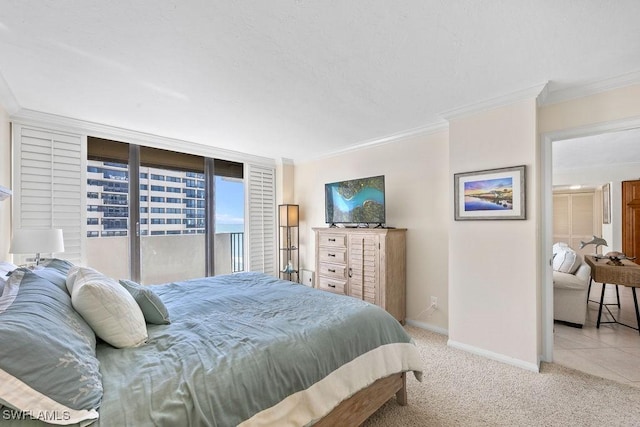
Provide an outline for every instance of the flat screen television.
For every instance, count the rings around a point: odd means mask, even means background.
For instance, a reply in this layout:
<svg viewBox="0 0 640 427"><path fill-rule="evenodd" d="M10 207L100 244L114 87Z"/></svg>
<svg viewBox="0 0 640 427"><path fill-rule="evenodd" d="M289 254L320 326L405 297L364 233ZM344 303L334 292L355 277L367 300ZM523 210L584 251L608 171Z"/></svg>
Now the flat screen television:
<svg viewBox="0 0 640 427"><path fill-rule="evenodd" d="M385 223L385 186L384 175L362 178L325 184L325 222L332 225L339 224L365 225L374 224L381 226Z"/></svg>

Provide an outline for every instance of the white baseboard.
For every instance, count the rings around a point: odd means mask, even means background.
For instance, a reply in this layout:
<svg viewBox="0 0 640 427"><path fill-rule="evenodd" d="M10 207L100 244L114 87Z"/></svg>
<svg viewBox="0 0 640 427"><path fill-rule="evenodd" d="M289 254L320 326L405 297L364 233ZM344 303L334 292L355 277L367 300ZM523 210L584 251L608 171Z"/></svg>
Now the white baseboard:
<svg viewBox="0 0 640 427"><path fill-rule="evenodd" d="M533 363L527 362L483 349L458 342L449 339L447 343L450 347L456 348L470 353L475 354L520 368L535 372L540 372L540 363Z"/></svg>
<svg viewBox="0 0 640 427"><path fill-rule="evenodd" d="M409 319L407 319L405 324L434 332L443 335L448 336L448 330L446 329L435 326L425 323Z"/></svg>

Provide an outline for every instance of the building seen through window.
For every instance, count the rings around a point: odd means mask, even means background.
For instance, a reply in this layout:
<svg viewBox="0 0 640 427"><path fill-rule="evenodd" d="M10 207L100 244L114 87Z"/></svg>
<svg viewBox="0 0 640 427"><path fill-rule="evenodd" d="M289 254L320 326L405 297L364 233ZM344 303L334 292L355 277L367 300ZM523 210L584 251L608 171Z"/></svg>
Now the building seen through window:
<svg viewBox="0 0 640 427"><path fill-rule="evenodd" d="M205 234L205 208L204 175L192 172L167 170L141 166L140 171L140 235L148 235ZM119 163L88 160L87 173L87 237L128 236L128 193L128 165ZM171 182L171 186L157 185L153 181Z"/></svg>

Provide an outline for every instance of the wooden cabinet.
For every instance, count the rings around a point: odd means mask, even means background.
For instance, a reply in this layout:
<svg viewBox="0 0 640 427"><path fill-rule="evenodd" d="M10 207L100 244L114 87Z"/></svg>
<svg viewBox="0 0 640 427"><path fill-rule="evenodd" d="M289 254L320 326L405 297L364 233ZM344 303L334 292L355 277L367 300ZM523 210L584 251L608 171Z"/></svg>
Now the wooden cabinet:
<svg viewBox="0 0 640 427"><path fill-rule="evenodd" d="M337 228L314 228L316 240L316 274L315 287L322 290L347 295L373 303L385 309L399 321L404 324L406 308L405 292L406 270L405 250L406 242L406 229Z"/></svg>

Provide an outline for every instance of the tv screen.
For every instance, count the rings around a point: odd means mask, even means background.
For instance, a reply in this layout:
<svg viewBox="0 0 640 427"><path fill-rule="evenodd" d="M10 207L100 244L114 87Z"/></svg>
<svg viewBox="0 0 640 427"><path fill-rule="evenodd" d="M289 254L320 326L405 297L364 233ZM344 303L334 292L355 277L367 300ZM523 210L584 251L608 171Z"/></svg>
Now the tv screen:
<svg viewBox="0 0 640 427"><path fill-rule="evenodd" d="M377 224L381 225L385 223L385 192L384 175L325 184L325 219L327 224Z"/></svg>

